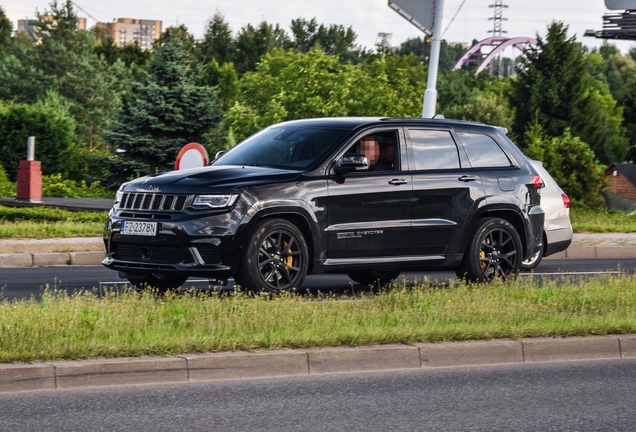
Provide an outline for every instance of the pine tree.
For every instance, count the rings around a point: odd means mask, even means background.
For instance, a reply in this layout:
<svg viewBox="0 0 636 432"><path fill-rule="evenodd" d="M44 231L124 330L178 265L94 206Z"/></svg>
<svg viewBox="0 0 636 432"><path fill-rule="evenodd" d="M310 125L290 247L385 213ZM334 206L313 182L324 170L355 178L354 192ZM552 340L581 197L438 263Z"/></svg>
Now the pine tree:
<svg viewBox="0 0 636 432"><path fill-rule="evenodd" d="M234 43L231 30L223 15L218 11L208 22L204 37L201 43L197 45L197 57L205 64L207 64L214 59L220 65L234 60Z"/></svg>
<svg viewBox="0 0 636 432"><path fill-rule="evenodd" d="M6 16L4 9L0 5L0 56L2 56L6 53L7 49L11 42L12 26L11 22Z"/></svg>
<svg viewBox="0 0 636 432"><path fill-rule="evenodd" d="M592 149L601 162L608 163L622 160L627 152L627 142L620 134L620 126L622 119L622 111L616 104L606 84L593 77L588 70L588 60L581 46L572 38L567 37L567 26L559 22L555 22L550 25L545 39L538 37L537 49L530 52L524 62L518 77L512 84L510 99L511 106L516 110L513 126L513 133L519 138L522 145L525 132L532 125L536 123L541 125L545 134L550 137L559 137L569 128L572 135L580 137L582 141L589 143Z"/></svg>
<svg viewBox="0 0 636 432"><path fill-rule="evenodd" d="M133 83L130 94L126 97L123 108L114 124L104 134L105 139L115 148L125 150L124 157L113 159L112 172L119 172L119 177L127 178L172 169L177 155L182 146L190 142L202 142L203 134L213 129L220 121L221 111L216 89L200 85L201 66L193 62L188 48L190 43L178 32L174 32L161 38L155 46L155 53L146 70L141 72L141 81Z"/></svg>

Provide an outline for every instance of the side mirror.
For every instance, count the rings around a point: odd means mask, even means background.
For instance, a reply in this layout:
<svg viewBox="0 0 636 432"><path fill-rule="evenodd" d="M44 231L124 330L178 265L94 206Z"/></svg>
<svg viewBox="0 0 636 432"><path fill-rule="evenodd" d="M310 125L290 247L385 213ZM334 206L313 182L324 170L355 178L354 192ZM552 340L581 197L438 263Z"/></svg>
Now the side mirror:
<svg viewBox="0 0 636 432"><path fill-rule="evenodd" d="M215 155L215 158L211 161L207 164L209 165L212 165L214 162L227 153L227 151L225 150L220 150L222 151L218 151Z"/></svg>
<svg viewBox="0 0 636 432"><path fill-rule="evenodd" d="M341 174L363 170L367 170L369 168L369 164L368 160L365 155L357 154L345 154L341 159L337 161L333 168L336 174Z"/></svg>

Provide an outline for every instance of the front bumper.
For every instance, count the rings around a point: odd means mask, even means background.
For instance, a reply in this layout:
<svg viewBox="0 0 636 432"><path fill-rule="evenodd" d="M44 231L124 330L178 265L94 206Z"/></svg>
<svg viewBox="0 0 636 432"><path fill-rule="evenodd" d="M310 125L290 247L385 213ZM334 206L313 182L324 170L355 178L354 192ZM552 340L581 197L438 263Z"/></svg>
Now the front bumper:
<svg viewBox="0 0 636 432"><path fill-rule="evenodd" d="M121 222L130 218L112 213L104 235L104 241L107 255L102 264L108 268L125 273L143 274L177 272L191 276L218 278L224 278L232 276L236 270L241 252L240 242L236 241L237 221L241 220L232 211L221 214L198 217L188 215L176 216L168 222L157 221L157 232L155 236L132 235L121 234ZM134 220L152 221L152 214L141 215L137 214Z"/></svg>

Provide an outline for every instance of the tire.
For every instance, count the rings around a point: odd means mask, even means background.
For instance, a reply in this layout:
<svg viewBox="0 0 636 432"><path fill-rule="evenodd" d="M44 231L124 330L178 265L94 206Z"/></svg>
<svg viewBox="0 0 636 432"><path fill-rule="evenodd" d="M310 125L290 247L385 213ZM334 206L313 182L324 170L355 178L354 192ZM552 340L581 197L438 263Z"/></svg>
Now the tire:
<svg viewBox="0 0 636 432"><path fill-rule="evenodd" d="M155 289L161 292L164 292L170 289L174 289L178 288L184 284L189 277L185 275L166 273L160 273L156 274L152 274L148 275L144 278L128 278L129 282L134 286L140 288L146 288L146 287Z"/></svg>
<svg viewBox="0 0 636 432"><path fill-rule="evenodd" d="M459 278L464 278L469 281L480 282L488 282L498 278L505 280L518 274L521 268L522 252L522 245L519 235L513 226L505 220L498 218L487 218L478 222L460 265L455 271Z"/></svg>
<svg viewBox="0 0 636 432"><path fill-rule="evenodd" d="M525 271L529 271L535 269L540 263L544 255L546 243L544 239L544 244L540 251L531 257L527 259L522 261L521 270Z"/></svg>
<svg viewBox="0 0 636 432"><path fill-rule="evenodd" d="M283 219L269 219L260 222L253 231L247 243L234 278L237 284L248 290L255 291L263 290L270 292L278 292L294 290L300 287L307 273L309 258L307 244L302 234L296 226Z"/></svg>
<svg viewBox="0 0 636 432"><path fill-rule="evenodd" d="M400 275L401 271L382 271L372 270L370 271L351 271L347 272L348 277L354 281L360 284L367 285L373 285L377 283L381 286L389 283L395 279Z"/></svg>

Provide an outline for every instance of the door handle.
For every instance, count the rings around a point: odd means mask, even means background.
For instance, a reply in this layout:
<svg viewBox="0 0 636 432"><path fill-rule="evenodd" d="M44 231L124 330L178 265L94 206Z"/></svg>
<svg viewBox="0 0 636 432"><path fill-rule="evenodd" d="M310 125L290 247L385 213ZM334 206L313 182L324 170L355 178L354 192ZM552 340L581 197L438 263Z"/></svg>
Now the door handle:
<svg viewBox="0 0 636 432"><path fill-rule="evenodd" d="M463 182L467 182L476 181L477 179L477 178L473 176L469 176L466 175L459 177L458 180Z"/></svg>
<svg viewBox="0 0 636 432"><path fill-rule="evenodd" d="M388 182L388 183L392 185L401 185L409 183L406 181L408 180L400 179L393 179Z"/></svg>

